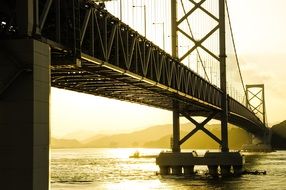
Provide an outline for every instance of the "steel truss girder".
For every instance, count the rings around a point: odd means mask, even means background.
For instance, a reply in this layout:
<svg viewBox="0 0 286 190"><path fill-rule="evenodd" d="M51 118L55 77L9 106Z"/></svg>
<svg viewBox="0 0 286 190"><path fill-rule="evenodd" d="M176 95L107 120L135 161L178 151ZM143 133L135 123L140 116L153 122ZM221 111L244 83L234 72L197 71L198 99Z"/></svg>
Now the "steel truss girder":
<svg viewBox="0 0 286 190"><path fill-rule="evenodd" d="M161 51L155 46L151 43L147 41L134 31L131 30L120 24L119 27L115 25L112 27L112 31L117 30L117 32L111 32L111 36L105 36L106 38L111 39L115 39L114 41L119 43L111 43L114 49L117 47L121 48L121 54L117 54L120 50L114 50L115 57L118 58L111 60L107 55L111 55L110 51L106 52L107 43L100 43L103 48L99 48L102 50L101 56L102 55L101 59L120 67L156 81L165 85L189 94L192 91L198 91L197 96L205 100L207 99L206 90L208 84L194 73L189 72L189 69L182 65L177 63L172 57ZM99 32L98 33L99 38L102 39L103 34ZM95 22L98 22L99 18L95 18ZM106 29L107 22L104 23ZM218 93L214 93L212 94L218 95ZM192 95L195 96L194 92ZM110 50L112 48L107 48ZM99 27L96 29L99 30ZM104 40L100 40L101 42Z"/></svg>
<svg viewBox="0 0 286 190"><path fill-rule="evenodd" d="M156 46L134 31L114 17L110 15L104 10L99 9L94 5L87 8L85 7L81 12L82 17L80 23L82 23L80 40L81 44L81 51L105 61L153 80L157 82L162 83L171 88L176 89L219 107L219 99L220 93L219 89L214 88L210 88L211 85L194 73L190 72L188 68L180 64L174 59ZM69 45L57 41L57 37L52 37L47 33L47 37L56 42L52 44L60 43L67 47ZM51 27L48 16L44 25ZM41 35L45 36L45 30L46 32L45 26ZM57 54L55 54L54 59L57 63ZM67 57L64 55L59 55L62 57ZM208 94L212 94L214 96L209 96ZM58 62L59 67L62 65ZM62 35L59 39L63 39ZM213 89L209 91L209 93L207 89ZM70 52L66 50L67 54ZM52 10L53 6L49 9Z"/></svg>
<svg viewBox="0 0 286 190"><path fill-rule="evenodd" d="M136 86L146 92L151 92L158 95L159 93L169 99L175 99L188 105L192 104L205 109L212 108L220 109L221 105L221 90L217 88L202 78L148 40L107 12L89 1L81 1L81 5L76 5L75 0L71 1L66 1L52 0L51 8L47 9L49 13L45 13L43 6L49 1L43 0L38 0L40 5L37 11L39 15L48 15L40 22L43 27L41 33L40 40L50 44L52 48L52 85L57 87L89 93L103 96L128 100L126 97L113 96L110 92L99 94L94 93L92 89L74 89L79 82L75 81L69 82L65 81L65 77L69 77L74 74L69 71L76 72L87 72L92 74L86 76L78 73L78 76L100 78L99 75L105 80L127 84L132 86ZM263 126L260 121L253 113L238 102L228 97L230 113L241 119L251 122L256 126ZM79 49L82 55L87 55L93 58L97 59L97 65L83 59L78 53ZM74 60L75 57L81 60L82 64L77 65L69 60ZM157 107L162 107L159 103L153 101L150 105ZM142 83L142 79L152 81L152 85ZM133 77L128 76L124 73L132 73ZM130 101L136 102L138 100L130 99ZM171 109L171 105L164 108ZM198 7L205 12L203 7ZM71 26L66 24L71 22ZM56 82L61 80L61 84ZM160 89L162 85L164 89Z"/></svg>

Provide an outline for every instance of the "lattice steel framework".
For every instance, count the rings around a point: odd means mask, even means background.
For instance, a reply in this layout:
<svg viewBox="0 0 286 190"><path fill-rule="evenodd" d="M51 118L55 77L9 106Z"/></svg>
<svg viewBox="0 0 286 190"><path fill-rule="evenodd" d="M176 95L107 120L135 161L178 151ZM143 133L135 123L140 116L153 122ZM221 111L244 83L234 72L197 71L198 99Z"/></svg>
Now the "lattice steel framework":
<svg viewBox="0 0 286 190"><path fill-rule="evenodd" d="M193 63L198 62L202 67L206 80L210 81L210 71L207 71L206 66L206 62L210 60L219 66L220 59L219 54L219 31L220 27L219 8L219 0L214 1L204 0L197 1L193 0L177 0L177 6L178 4L177 13L177 19L174 23L178 37L177 44L177 55L180 62L184 62L185 58L191 59ZM199 66L197 63L197 67Z"/></svg>
<svg viewBox="0 0 286 190"><path fill-rule="evenodd" d="M247 107L253 111L258 117L262 119L263 122L266 126L266 115L265 100L265 96L264 85L262 84L255 84L253 85L246 85Z"/></svg>
<svg viewBox="0 0 286 190"><path fill-rule="evenodd" d="M196 126L196 130L193 130L190 134L195 133L198 129L202 130L221 145L223 151L228 151L228 132L227 128L229 109L227 98L226 79L226 50L225 27L225 0L210 1L215 7L213 11L210 7L205 6L207 0L193 1L195 0L172 0L172 50L173 56L178 57L179 62L181 62L187 57L189 57L196 53L203 68L205 74L206 80L210 82L204 63L202 55L202 52L216 61L216 63L220 68L220 80L221 100L221 110L220 114L221 122L221 140L218 139L208 131L206 131L202 124L200 124L190 117L186 117ZM207 47L204 43L212 38L213 35L215 38L214 42L216 47ZM180 55L180 47L186 46L179 43L185 44L187 40L191 41L187 47L187 51ZM213 118L209 116L215 117L216 113L214 113L207 117L206 122L203 122L204 125ZM194 20L197 17L202 22L196 28ZM200 30L205 23L209 25ZM182 8L177 8L178 3ZM182 139L186 140L187 136ZM203 19L205 15L207 18ZM183 12L179 15L180 11ZM190 3L187 6L186 3Z"/></svg>

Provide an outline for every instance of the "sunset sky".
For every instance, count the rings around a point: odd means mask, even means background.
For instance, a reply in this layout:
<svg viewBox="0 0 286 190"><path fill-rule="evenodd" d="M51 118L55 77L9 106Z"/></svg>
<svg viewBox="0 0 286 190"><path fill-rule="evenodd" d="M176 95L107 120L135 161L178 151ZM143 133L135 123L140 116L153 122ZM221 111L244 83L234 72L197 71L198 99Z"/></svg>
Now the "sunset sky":
<svg viewBox="0 0 286 190"><path fill-rule="evenodd" d="M286 17L286 0L228 0L233 29L243 77L246 84L264 84L266 92L266 107L268 122L271 124L280 122L286 119L286 63L286 27L285 23ZM171 123L172 121L172 113L167 111L157 109L145 106L134 104L98 97L52 88L51 95L51 130L52 136L61 137L67 133L79 130L93 131L100 133L112 132L111 133L125 132L143 128L153 125Z"/></svg>

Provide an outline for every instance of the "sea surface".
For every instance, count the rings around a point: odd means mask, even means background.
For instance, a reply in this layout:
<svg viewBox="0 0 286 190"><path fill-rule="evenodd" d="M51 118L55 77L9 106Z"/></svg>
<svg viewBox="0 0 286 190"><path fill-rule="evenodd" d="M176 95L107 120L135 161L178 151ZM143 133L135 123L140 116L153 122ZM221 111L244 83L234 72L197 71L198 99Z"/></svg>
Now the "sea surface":
<svg viewBox="0 0 286 190"><path fill-rule="evenodd" d="M155 162L155 158L129 158L135 151L139 151L143 155L159 154L162 149L123 149L119 148L115 149L53 149L51 155L51 190L135 190L193 190L207 190L211 189L218 190L222 189L229 190L233 189L250 190L281 190L286 189L286 151L278 151L267 153L244 153L246 162L245 169L252 171L266 171L267 175L243 175L239 177L234 177L214 179L207 175L207 167L203 166L196 166L194 170L198 172L195 176L186 178L182 176L161 176L157 174L159 169ZM205 150L198 150L199 154L203 154Z"/></svg>

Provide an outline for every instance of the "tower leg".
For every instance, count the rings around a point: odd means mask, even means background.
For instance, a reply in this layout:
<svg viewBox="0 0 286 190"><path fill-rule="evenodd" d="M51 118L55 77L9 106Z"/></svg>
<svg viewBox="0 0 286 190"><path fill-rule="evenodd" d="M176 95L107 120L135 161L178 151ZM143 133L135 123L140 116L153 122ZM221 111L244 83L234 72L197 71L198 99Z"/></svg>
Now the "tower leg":
<svg viewBox="0 0 286 190"><path fill-rule="evenodd" d="M26 189L33 190L49 190L49 104L50 82L50 75L49 71L50 61L50 50L49 46L38 41L37 40L14 40L0 41L3 48L0 52L1 61L0 64L0 127L1 131L0 136L0 156L1 154L0 170L1 188L12 190Z"/></svg>
<svg viewBox="0 0 286 190"><path fill-rule="evenodd" d="M182 167L180 166L173 166L171 167L172 173L172 175L181 175L182 173Z"/></svg>
<svg viewBox="0 0 286 190"><path fill-rule="evenodd" d="M229 165L221 165L220 167L221 171L221 175L224 176L230 176L231 174L231 170L230 172L231 166Z"/></svg>
<svg viewBox="0 0 286 190"><path fill-rule="evenodd" d="M234 165L233 168L234 175L241 175L243 172L243 165Z"/></svg>
<svg viewBox="0 0 286 190"><path fill-rule="evenodd" d="M183 167L184 173L185 176L189 176L195 174L194 170L194 166L185 166Z"/></svg>
<svg viewBox="0 0 286 190"><path fill-rule="evenodd" d="M173 118L173 136L172 151L175 152L180 152L180 130L179 113L179 107L178 102L174 102L173 105L174 103Z"/></svg>
<svg viewBox="0 0 286 190"><path fill-rule="evenodd" d="M222 91L221 100L221 140L222 142L221 147L221 151L223 152L227 152L229 151L228 144L228 131L227 127L228 121L228 109L227 90L226 85L227 81L226 74L226 50L225 29L225 0L219 0L219 21L220 27L219 31L220 61L220 87Z"/></svg>
<svg viewBox="0 0 286 190"><path fill-rule="evenodd" d="M170 168L167 166L160 166L160 174L163 175L169 175L170 173Z"/></svg>
<svg viewBox="0 0 286 190"><path fill-rule="evenodd" d="M216 165L209 165L208 167L209 173L211 176L216 177L218 176L218 166Z"/></svg>

